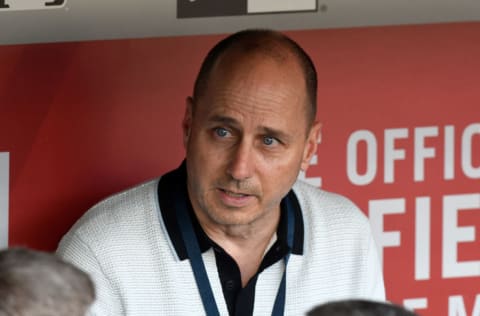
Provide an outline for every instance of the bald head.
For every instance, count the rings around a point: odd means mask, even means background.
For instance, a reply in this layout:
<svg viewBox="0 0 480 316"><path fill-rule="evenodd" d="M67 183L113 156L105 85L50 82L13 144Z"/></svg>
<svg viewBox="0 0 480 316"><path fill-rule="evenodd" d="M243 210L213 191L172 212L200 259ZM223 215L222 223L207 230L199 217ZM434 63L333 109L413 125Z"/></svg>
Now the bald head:
<svg viewBox="0 0 480 316"><path fill-rule="evenodd" d="M294 61L298 66L303 76L305 83L306 105L307 121L310 125L315 120L316 112L317 77L315 68L310 58L300 46L291 39L281 33L270 30L245 30L229 36L218 43L210 51L203 62L195 83L193 96L194 100L202 97L208 87L211 77L211 72L220 67L227 67L233 63L240 63L244 60L259 56L271 59L277 62L280 67L284 66L287 61Z"/></svg>

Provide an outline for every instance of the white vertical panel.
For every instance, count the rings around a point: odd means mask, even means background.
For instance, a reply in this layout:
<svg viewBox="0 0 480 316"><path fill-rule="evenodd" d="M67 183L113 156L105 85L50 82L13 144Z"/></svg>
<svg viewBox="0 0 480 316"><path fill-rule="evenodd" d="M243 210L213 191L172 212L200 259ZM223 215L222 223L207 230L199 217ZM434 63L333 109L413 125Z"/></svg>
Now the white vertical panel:
<svg viewBox="0 0 480 316"><path fill-rule="evenodd" d="M9 152L0 152L0 249L8 247L8 233L9 211Z"/></svg>

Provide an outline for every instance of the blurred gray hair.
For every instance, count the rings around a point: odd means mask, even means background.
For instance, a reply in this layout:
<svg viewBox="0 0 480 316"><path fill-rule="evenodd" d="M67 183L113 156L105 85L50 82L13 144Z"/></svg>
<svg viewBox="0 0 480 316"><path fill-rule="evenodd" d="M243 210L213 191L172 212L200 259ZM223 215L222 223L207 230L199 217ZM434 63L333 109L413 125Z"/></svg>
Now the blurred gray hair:
<svg viewBox="0 0 480 316"><path fill-rule="evenodd" d="M408 310L401 306L393 304L381 302L357 299L353 299L349 300L342 300L330 302L318 306L306 314L309 316L419 316L413 312Z"/></svg>
<svg viewBox="0 0 480 316"><path fill-rule="evenodd" d="M0 316L84 316L96 297L93 283L87 274L71 264L64 261L53 254L24 248L12 248L0 251Z"/></svg>

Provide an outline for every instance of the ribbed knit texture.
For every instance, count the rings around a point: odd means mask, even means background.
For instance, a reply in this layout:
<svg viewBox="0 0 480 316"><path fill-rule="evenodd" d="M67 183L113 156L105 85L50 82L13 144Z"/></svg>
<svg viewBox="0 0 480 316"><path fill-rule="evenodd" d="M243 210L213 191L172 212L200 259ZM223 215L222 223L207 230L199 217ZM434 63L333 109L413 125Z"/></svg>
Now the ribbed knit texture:
<svg viewBox="0 0 480 316"><path fill-rule="evenodd" d="M188 259L180 262L169 239L160 214L157 191L158 178L103 200L87 212L63 238L59 246L58 254L90 274L96 285L97 299L91 309L90 315L120 316L205 315ZM285 315L303 315L315 306L326 301L347 298L361 298L384 300L383 278L368 220L354 204L342 196L326 192L298 180L293 189L301 205L305 228L304 255L291 255L288 265ZM261 273L257 281L254 310L254 315L270 315L284 268L284 263L282 259ZM221 316L228 314L218 275L213 251L209 250L202 255Z"/></svg>

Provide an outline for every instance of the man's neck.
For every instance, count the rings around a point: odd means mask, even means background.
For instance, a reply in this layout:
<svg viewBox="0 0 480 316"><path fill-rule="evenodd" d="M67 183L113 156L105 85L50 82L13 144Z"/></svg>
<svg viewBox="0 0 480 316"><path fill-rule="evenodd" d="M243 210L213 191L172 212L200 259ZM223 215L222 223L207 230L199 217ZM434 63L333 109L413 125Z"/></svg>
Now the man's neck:
<svg viewBox="0 0 480 316"><path fill-rule="evenodd" d="M211 239L225 250L236 262L240 269L242 281L242 286L245 286L248 282L257 272L267 248L276 232L280 217L280 209L274 211L275 216L269 215L267 219L260 219L252 223L244 225L219 225L213 222L203 214L196 214L201 226L205 232Z"/></svg>

